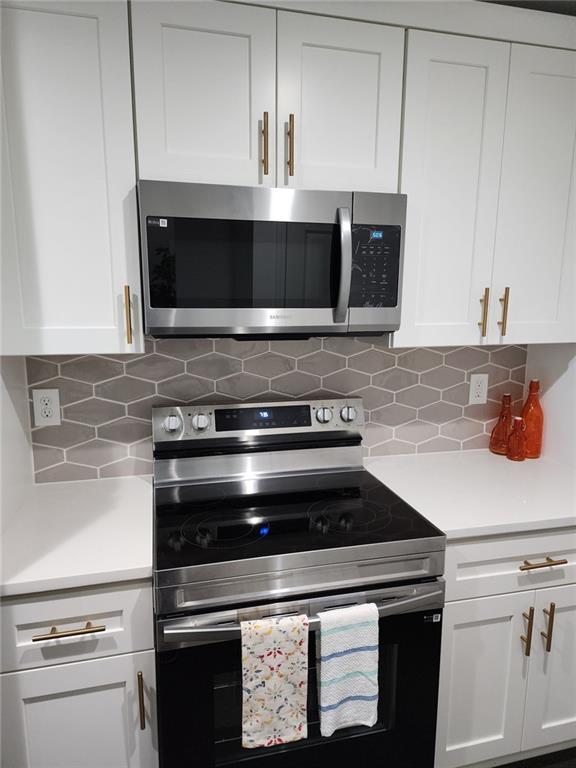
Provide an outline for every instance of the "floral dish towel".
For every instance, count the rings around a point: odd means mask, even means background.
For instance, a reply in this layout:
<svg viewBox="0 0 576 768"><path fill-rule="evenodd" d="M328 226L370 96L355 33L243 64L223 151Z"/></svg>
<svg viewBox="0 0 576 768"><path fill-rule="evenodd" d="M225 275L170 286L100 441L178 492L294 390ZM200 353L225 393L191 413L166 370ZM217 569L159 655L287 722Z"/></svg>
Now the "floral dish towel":
<svg viewBox="0 0 576 768"><path fill-rule="evenodd" d="M246 748L252 748L277 745L299 740L307 737L308 632L308 618L304 615L298 615L241 622L243 707L242 716L242 745Z"/></svg>

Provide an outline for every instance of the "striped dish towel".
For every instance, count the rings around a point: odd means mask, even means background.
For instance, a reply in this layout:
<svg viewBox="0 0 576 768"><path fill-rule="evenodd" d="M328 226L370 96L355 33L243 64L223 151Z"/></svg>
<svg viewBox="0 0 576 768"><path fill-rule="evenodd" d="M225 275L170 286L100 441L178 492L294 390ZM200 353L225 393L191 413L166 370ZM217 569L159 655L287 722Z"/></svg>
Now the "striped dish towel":
<svg viewBox="0 0 576 768"><path fill-rule="evenodd" d="M242 656L242 685L243 697L242 720L242 747L249 748L271 746L299 740L307 737L308 628L308 618L304 615L298 615L241 622Z"/></svg>
<svg viewBox="0 0 576 768"><path fill-rule="evenodd" d="M373 604L363 604L319 613L320 624L318 660L320 664L319 685L320 713L320 728L322 736L330 736L338 729L362 725L370 727L375 725L378 715L378 608Z"/></svg>

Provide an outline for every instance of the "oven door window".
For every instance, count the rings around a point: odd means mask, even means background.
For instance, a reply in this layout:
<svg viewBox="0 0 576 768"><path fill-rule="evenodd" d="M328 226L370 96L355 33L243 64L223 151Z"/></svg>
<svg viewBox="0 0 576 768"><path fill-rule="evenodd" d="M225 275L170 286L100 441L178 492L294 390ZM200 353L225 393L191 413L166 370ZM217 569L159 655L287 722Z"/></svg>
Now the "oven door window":
<svg viewBox="0 0 576 768"><path fill-rule="evenodd" d="M149 216L147 220L148 262L151 308L324 308L336 305L339 269L339 230L337 224L206 219L164 218Z"/></svg>
<svg viewBox="0 0 576 768"><path fill-rule="evenodd" d="M380 621L379 697L378 720L373 728L358 727L337 731L329 738L320 737L314 633L310 638L308 693L308 738L285 745L249 750L241 746L242 698L239 641L161 653L158 658L158 681L161 767L166 768L181 766L189 748L191 759L206 768L253 764L259 768L319 768L330 763L341 765L346 758L356 768L374 766L374 754L386 755L385 763L390 768L433 768L441 624L439 611L389 617Z"/></svg>

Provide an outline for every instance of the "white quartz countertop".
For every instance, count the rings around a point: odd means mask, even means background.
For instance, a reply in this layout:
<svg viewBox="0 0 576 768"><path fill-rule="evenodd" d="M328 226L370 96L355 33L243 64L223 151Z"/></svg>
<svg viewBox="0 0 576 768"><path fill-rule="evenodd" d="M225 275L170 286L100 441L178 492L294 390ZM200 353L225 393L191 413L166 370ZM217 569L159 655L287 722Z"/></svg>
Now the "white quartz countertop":
<svg viewBox="0 0 576 768"><path fill-rule="evenodd" d="M2 519L1 548L1 574L0 595L6 596L149 578L152 574L152 484L150 478L128 477L111 479L31 485L23 495L21 504Z"/></svg>
<svg viewBox="0 0 576 768"><path fill-rule="evenodd" d="M514 462L486 451L459 452L366 458L364 463L367 469L445 533L449 539L506 534L556 528L576 525L576 470L544 458Z"/></svg>

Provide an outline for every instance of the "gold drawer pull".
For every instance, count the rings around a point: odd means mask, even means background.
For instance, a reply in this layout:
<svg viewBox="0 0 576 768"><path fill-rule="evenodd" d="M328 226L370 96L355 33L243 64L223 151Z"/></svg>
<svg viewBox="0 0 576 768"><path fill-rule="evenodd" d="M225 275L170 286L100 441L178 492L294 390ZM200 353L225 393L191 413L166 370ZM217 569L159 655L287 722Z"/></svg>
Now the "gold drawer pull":
<svg viewBox="0 0 576 768"><path fill-rule="evenodd" d="M140 670L137 674L138 690L139 716L141 730L145 730L146 726L145 714L144 687L143 674Z"/></svg>
<svg viewBox="0 0 576 768"><path fill-rule="evenodd" d="M487 335L488 318L490 287L486 287L484 291L484 295L480 300L483 306L482 313L482 319L478 324L481 329L481 337L485 338Z"/></svg>
<svg viewBox="0 0 576 768"><path fill-rule="evenodd" d="M94 626L90 621L87 621L85 627L79 629L58 631L56 626L51 627L50 633L32 637L32 642L36 642L59 639L70 637L79 636L100 632L103 632L107 629L105 625Z"/></svg>
<svg viewBox="0 0 576 768"><path fill-rule="evenodd" d="M569 560L563 559L555 560L547 556L545 562L539 563L532 563L528 560L524 560L523 565L519 566L519 571L527 571L544 568L556 566L567 565Z"/></svg>
<svg viewBox="0 0 576 768"><path fill-rule="evenodd" d="M552 647L553 630L554 628L555 610L556 606L554 602L551 602L549 608L550 609L543 609L543 613L548 617L548 623L547 632L541 631L541 636L546 640L546 644L545 648L546 652L550 652Z"/></svg>
<svg viewBox="0 0 576 768"><path fill-rule="evenodd" d="M523 612L523 616L528 622L527 630L526 635L521 635L521 640L524 645L524 654L526 657L530 657L533 631L534 615L534 607L529 607L529 613Z"/></svg>
<svg viewBox="0 0 576 768"><path fill-rule="evenodd" d="M294 176L295 154L295 118L294 114L290 114L287 134L288 136L288 158L287 163L289 176Z"/></svg>
<svg viewBox="0 0 576 768"><path fill-rule="evenodd" d="M133 344L133 338L132 315L130 289L129 285L125 285L124 288L125 321L126 327L126 339L128 344Z"/></svg>
<svg viewBox="0 0 576 768"><path fill-rule="evenodd" d="M262 130L262 151L263 155L262 159L263 171L263 175L269 175L269 114L267 111L263 113Z"/></svg>
<svg viewBox="0 0 576 768"><path fill-rule="evenodd" d="M508 315L509 305L510 287L506 287L504 293L503 297L500 298L500 301L503 306L502 315L502 319L497 323L501 328L501 336L503 337L507 334Z"/></svg>

